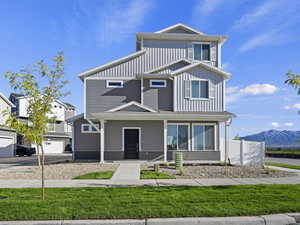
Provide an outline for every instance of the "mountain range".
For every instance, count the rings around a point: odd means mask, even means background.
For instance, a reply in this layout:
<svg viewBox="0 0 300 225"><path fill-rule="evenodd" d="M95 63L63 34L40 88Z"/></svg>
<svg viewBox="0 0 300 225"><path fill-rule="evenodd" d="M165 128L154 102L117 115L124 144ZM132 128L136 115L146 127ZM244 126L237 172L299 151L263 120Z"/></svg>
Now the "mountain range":
<svg viewBox="0 0 300 225"><path fill-rule="evenodd" d="M271 129L273 130L264 131L256 134L255 134L242 137L240 138L247 141L255 141L264 142L266 143L266 147L271 148L277 148L281 147L295 148L299 147L300 149L300 142L296 141L300 139L300 131L296 131L282 130L283 131Z"/></svg>

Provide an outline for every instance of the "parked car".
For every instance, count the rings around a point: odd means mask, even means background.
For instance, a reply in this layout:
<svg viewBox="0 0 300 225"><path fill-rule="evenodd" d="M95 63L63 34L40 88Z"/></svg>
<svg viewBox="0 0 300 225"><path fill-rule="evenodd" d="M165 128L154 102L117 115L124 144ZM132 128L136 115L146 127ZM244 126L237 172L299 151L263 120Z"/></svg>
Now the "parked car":
<svg viewBox="0 0 300 225"><path fill-rule="evenodd" d="M17 145L16 154L16 155L21 156L30 156L36 153L36 149L33 147L25 146L21 145Z"/></svg>

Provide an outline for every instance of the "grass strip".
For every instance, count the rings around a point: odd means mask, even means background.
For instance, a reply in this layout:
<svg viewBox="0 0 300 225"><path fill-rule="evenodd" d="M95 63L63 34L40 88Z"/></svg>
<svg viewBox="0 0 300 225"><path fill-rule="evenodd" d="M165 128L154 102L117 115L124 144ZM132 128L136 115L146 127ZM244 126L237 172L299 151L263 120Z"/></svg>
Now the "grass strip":
<svg viewBox="0 0 300 225"><path fill-rule="evenodd" d="M272 184L268 185L251 185L229 186L195 187L137 187L115 188L98 188L94 187L74 188L46 188L46 200L40 200L40 196L41 190L37 188L13 189L0 189L0 196L3 198L0 201L0 220L37 220L102 219L148 218L175 217L204 217L227 216L249 216L278 213L295 212L300 212L300 185L285 185Z"/></svg>
<svg viewBox="0 0 300 225"><path fill-rule="evenodd" d="M75 177L72 179L110 179L113 175L113 171L100 171L102 172L98 172L90 173L86 174Z"/></svg>
<svg viewBox="0 0 300 225"><path fill-rule="evenodd" d="M147 170L142 170L140 174L140 179L175 179L175 176L170 175L165 173L158 172Z"/></svg>

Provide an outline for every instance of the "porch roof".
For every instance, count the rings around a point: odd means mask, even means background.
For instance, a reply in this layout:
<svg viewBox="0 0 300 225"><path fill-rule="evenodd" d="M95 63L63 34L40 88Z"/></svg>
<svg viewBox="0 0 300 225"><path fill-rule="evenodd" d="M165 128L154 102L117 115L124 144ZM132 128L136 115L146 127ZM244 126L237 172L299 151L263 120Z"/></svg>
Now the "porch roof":
<svg viewBox="0 0 300 225"><path fill-rule="evenodd" d="M215 121L224 122L231 118L236 117L235 115L229 112L180 112L164 111L161 111L157 112L106 112L92 113L92 116L97 119L106 120L185 120L206 121Z"/></svg>

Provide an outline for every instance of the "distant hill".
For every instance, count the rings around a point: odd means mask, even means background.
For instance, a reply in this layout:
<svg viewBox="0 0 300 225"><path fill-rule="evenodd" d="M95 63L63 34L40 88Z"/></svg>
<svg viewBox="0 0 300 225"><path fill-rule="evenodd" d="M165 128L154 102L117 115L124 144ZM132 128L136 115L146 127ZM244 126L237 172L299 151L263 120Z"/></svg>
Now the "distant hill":
<svg viewBox="0 0 300 225"><path fill-rule="evenodd" d="M285 147L292 148L300 148L300 143L296 141L300 139L300 131L291 131L285 130L281 131L272 129L274 130L270 130L251 135L245 136L246 137L241 137L241 139L251 141L255 141L264 142L266 143L266 147L271 148Z"/></svg>

